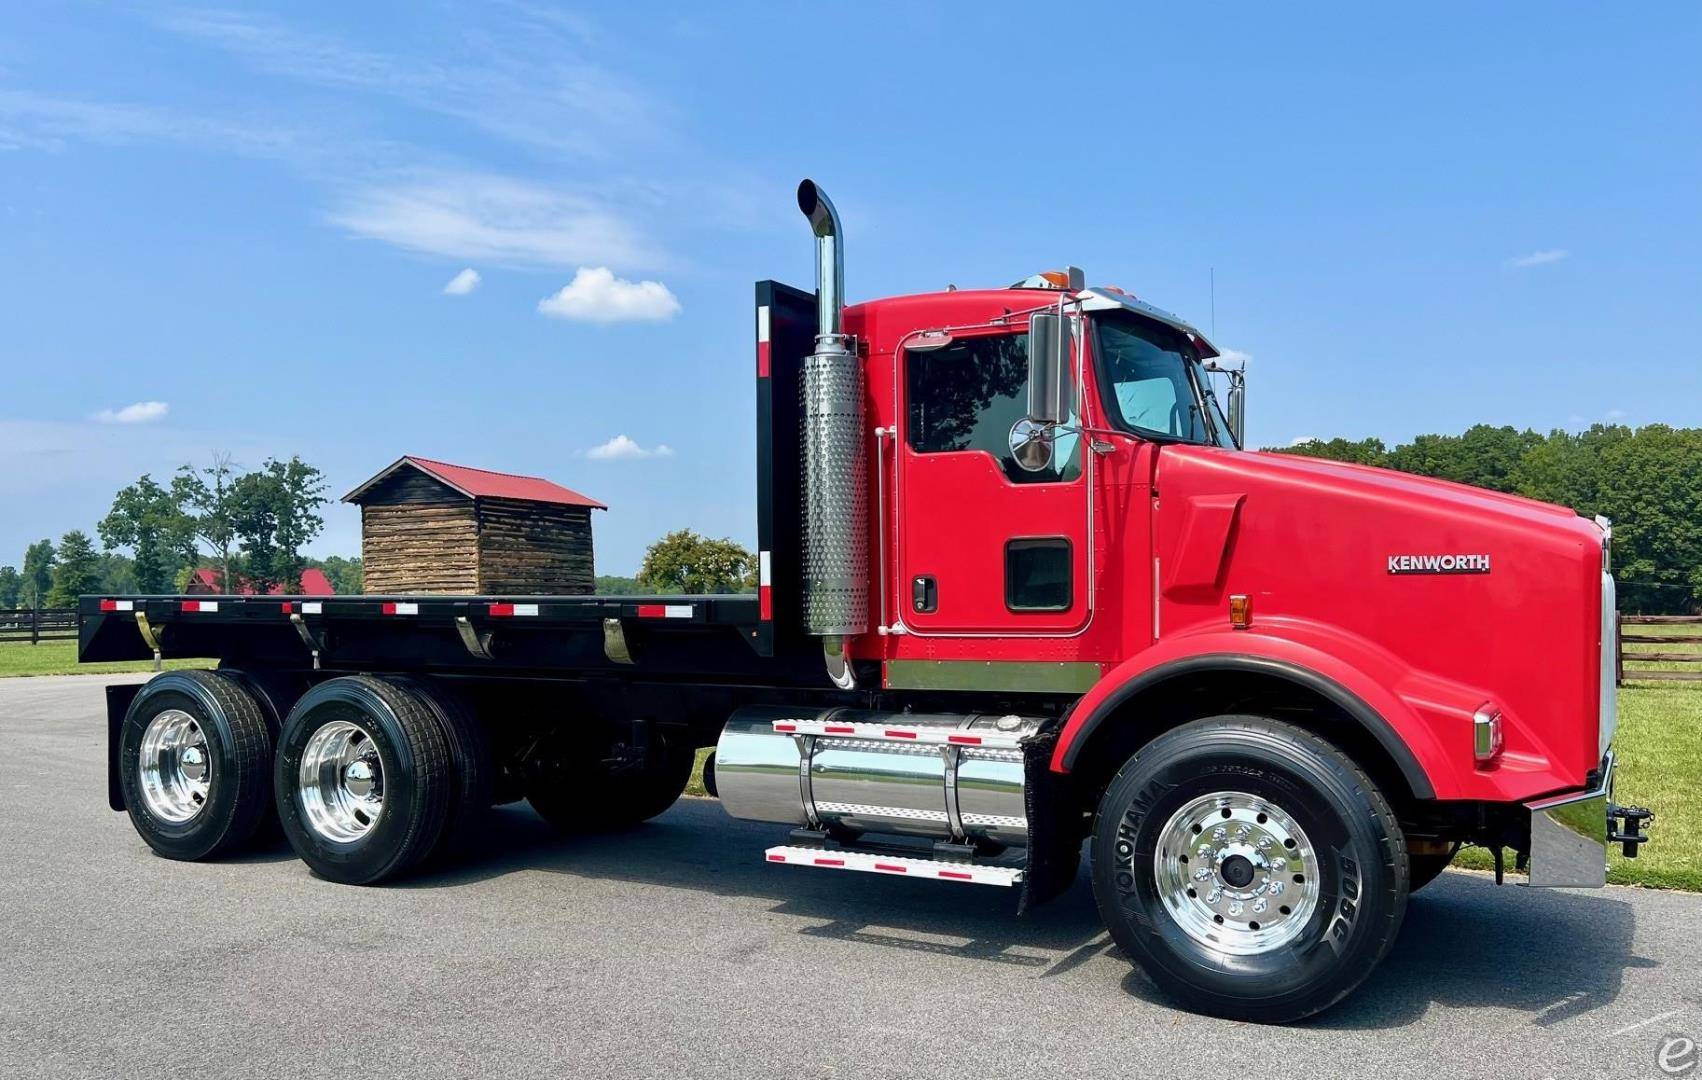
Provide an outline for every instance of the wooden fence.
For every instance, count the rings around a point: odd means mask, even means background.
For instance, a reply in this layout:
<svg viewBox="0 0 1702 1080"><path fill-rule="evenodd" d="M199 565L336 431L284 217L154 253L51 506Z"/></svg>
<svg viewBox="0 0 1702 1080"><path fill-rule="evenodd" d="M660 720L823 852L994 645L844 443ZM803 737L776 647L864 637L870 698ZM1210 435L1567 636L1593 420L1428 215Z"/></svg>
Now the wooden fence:
<svg viewBox="0 0 1702 1080"><path fill-rule="evenodd" d="M37 609L0 611L0 642L22 642L35 643L54 640L75 640L78 632L77 610L73 608L60 609Z"/></svg>
<svg viewBox="0 0 1702 1080"><path fill-rule="evenodd" d="M1621 686L1629 678L1640 681L1645 680L1702 682L1702 667L1695 670L1657 670L1634 668L1627 672L1626 661L1639 661L1694 665L1702 665L1702 648L1689 651L1669 649L1646 651L1639 649L1627 650L1627 645L1641 646L1645 645L1668 646L1679 645L1702 646L1702 629L1689 633L1673 631L1679 627L1702 627L1702 615L1619 615L1617 661L1617 681ZM1627 632L1627 626L1636 627L1645 626L1657 628L1653 631Z"/></svg>
<svg viewBox="0 0 1702 1080"><path fill-rule="evenodd" d="M33 643L56 640L75 640L78 631L77 612L74 608L60 609L39 609L0 611L0 642L24 642Z"/></svg>

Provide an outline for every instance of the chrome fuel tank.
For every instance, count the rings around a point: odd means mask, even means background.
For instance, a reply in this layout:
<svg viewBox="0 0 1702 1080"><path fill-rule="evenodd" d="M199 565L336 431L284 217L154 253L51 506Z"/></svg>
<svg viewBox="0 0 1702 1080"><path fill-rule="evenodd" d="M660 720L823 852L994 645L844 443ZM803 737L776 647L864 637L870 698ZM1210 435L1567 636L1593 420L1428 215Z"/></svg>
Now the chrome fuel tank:
<svg viewBox="0 0 1702 1080"><path fill-rule="evenodd" d="M832 826L862 832L889 833L938 839L979 840L1016 847L1027 843L1023 753L1016 744L1039 731L1039 718L966 714L915 715L855 710L801 710L754 706L735 713L723 730L715 755L716 784L722 804L733 817L810 827Z"/></svg>

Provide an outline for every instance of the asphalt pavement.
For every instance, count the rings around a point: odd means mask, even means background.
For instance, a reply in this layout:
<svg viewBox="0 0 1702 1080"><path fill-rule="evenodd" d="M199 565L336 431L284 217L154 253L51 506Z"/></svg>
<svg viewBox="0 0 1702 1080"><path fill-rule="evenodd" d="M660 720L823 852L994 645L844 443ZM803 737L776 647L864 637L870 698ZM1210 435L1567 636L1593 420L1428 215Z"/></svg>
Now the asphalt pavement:
<svg viewBox="0 0 1702 1080"><path fill-rule="evenodd" d="M103 687L111 678L0 679L0 1077L730 1077L1293 1077L1662 1077L1658 1056L1675 1034L1702 1041L1702 896L1641 890L1536 891L1454 871L1413 899L1395 952L1348 1002L1302 1026L1270 1028L1197 1017L1172 1006L1118 954L1099 925L1085 878L1061 900L1018 918L1011 891L766 865L762 849L785 838L782 828L730 821L714 800L687 799L651 824L625 833L562 841L522 806L497 811L484 852L458 867L382 888L349 888L317 879L282 845L224 862L188 865L155 857L106 801Z"/></svg>

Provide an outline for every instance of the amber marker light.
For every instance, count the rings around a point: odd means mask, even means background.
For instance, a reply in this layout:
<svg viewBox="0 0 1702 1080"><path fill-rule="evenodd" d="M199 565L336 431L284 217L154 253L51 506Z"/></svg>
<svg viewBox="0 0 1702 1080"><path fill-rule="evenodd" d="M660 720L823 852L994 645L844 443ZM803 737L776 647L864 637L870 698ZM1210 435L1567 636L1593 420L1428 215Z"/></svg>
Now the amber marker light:
<svg viewBox="0 0 1702 1080"><path fill-rule="evenodd" d="M1230 623L1233 629L1242 630L1250 628L1251 618L1251 604L1249 596L1242 594L1235 594L1230 596L1229 611Z"/></svg>

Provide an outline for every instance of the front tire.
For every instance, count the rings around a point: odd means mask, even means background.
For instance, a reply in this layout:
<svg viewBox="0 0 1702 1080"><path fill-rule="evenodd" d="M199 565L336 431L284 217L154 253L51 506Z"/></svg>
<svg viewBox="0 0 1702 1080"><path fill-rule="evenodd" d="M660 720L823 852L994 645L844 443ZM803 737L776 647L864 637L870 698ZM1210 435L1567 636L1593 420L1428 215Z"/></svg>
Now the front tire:
<svg viewBox="0 0 1702 1080"><path fill-rule="evenodd" d="M320 683L303 696L292 710L280 735L274 779L278 813L285 835L298 855L319 876L345 884L372 884L403 874L429 855L441 837L455 791L449 742L438 714L418 694L399 685L371 676L346 676Z"/></svg>
<svg viewBox="0 0 1702 1080"><path fill-rule="evenodd" d="M1389 950L1405 913L1409 872L1405 838L1387 802L1363 772L1335 747L1302 729L1260 716L1222 716L1192 722L1159 736L1127 762L1101 797L1090 851L1095 901L1114 940L1167 993L1198 1012L1253 1022L1289 1022L1325 1010L1356 988Z"/></svg>
<svg viewBox="0 0 1702 1080"><path fill-rule="evenodd" d="M273 741L261 703L236 679L212 671L181 671L157 675L137 694L127 712L120 736L120 779L125 805L136 831L158 855L177 860L207 860L239 850L252 840L271 803L270 776Z"/></svg>

